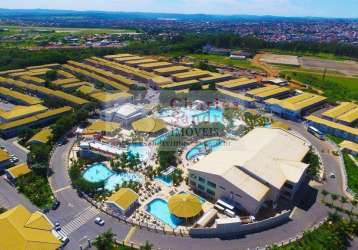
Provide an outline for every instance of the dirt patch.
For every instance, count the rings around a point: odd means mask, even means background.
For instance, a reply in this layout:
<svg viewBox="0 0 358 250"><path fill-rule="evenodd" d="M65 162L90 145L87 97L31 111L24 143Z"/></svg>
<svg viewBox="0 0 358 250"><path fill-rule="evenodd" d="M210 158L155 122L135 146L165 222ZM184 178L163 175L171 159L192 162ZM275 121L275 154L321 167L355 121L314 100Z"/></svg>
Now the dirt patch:
<svg viewBox="0 0 358 250"><path fill-rule="evenodd" d="M298 59L298 56L288 55L269 54L263 54L260 59L261 62L272 64L288 65L295 66L300 66L300 63Z"/></svg>
<svg viewBox="0 0 358 250"><path fill-rule="evenodd" d="M303 57L299 59L302 63L302 66L305 68L319 69L323 70L324 69L330 70L337 71L350 76L357 75L358 75L358 63L354 61L343 61L325 60L307 57Z"/></svg>

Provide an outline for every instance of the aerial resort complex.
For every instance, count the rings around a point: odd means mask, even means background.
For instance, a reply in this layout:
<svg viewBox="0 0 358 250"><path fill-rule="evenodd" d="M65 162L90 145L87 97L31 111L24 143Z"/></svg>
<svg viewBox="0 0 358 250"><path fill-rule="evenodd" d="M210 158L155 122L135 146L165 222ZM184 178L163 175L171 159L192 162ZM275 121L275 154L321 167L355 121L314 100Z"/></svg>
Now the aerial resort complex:
<svg viewBox="0 0 358 250"><path fill-rule="evenodd" d="M333 164L341 153L321 155L328 150L323 145L325 137L340 137L343 141L338 147L355 160L358 150L358 105L354 102L342 102L337 105L330 104L324 95L295 89L283 78L264 78L249 74L241 76L223 70L213 71L197 68L193 65L159 57L122 53L84 59L80 61L69 60L64 64L52 64L0 72L0 134L6 144L28 152L27 156L15 155L3 146L0 151L0 167L5 173L4 178L11 187L15 187L44 211L32 214L23 207L17 206L0 215L0 230L6 232L10 224L14 233L9 236L1 234L0 249L17 249L6 243L8 237L21 237L21 244L34 246L39 236L42 241L37 243L36 249L54 249L67 244L76 232L92 221L100 227L109 222L115 232L116 222L131 226L134 234L135 230L199 238L237 236L260 232L298 221L316 206L315 202L302 209L301 201L314 194L313 189L327 180L341 176L331 168L328 174L324 164ZM36 184L40 179L48 189L38 192L47 197L45 201L34 197L29 187ZM66 213L77 215L71 221L67 220ZM84 244L92 244L87 237ZM40 168L41 163L48 167Z"/></svg>

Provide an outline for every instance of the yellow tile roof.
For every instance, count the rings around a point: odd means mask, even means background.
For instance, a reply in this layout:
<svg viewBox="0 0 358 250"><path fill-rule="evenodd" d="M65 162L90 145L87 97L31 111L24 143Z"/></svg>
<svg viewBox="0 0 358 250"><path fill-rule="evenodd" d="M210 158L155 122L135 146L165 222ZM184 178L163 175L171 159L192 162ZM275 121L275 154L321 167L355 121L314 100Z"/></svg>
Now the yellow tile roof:
<svg viewBox="0 0 358 250"><path fill-rule="evenodd" d="M131 65L136 65L140 64L149 63L157 62L157 60L148 58L144 59L136 60L126 62L126 64Z"/></svg>
<svg viewBox="0 0 358 250"><path fill-rule="evenodd" d="M83 132L85 134L90 134L103 133L101 132L108 133L113 133L119 130L122 127L117 123L100 120L97 120L94 122L86 128Z"/></svg>
<svg viewBox="0 0 358 250"><path fill-rule="evenodd" d="M197 80L189 80L187 81L172 83L160 86L161 88L166 89L175 89L177 87L190 87L192 85L201 83Z"/></svg>
<svg viewBox="0 0 358 250"><path fill-rule="evenodd" d="M234 79L218 83L216 85L220 87L231 88L233 88L248 85L255 83L257 83L257 80L253 79L243 78L237 78L239 79Z"/></svg>
<svg viewBox="0 0 358 250"><path fill-rule="evenodd" d="M211 76L211 72L195 69L188 72L180 73L172 75L173 79L174 77L176 81L183 81L190 80L194 78L195 79Z"/></svg>
<svg viewBox="0 0 358 250"><path fill-rule="evenodd" d="M60 87L64 90L67 90L72 88L76 88L80 87L84 85L88 85L88 82L76 82L74 83L69 84L65 85L63 85Z"/></svg>
<svg viewBox="0 0 358 250"><path fill-rule="evenodd" d="M6 112L2 112L0 113L0 117L6 120L11 120L23 118L23 117L32 115L40 112L44 112L48 110L48 108L40 104L35 104L37 105L25 106L16 106L11 110Z"/></svg>
<svg viewBox="0 0 358 250"><path fill-rule="evenodd" d="M26 69L31 70L43 68L52 68L60 66L60 64L56 63L52 63L54 64L47 64L36 66L31 66L26 68Z"/></svg>
<svg viewBox="0 0 358 250"><path fill-rule="evenodd" d="M349 133L353 135L358 136L358 128L355 128L344 125L330 121L327 120L313 115L311 115L305 118L309 121L310 121L326 126L331 128L336 129Z"/></svg>
<svg viewBox="0 0 358 250"><path fill-rule="evenodd" d="M11 175L11 177L15 179L22 176L27 174L31 172L31 170L26 163L22 163L7 169L6 172Z"/></svg>
<svg viewBox="0 0 358 250"><path fill-rule="evenodd" d="M11 90L6 88L0 87L0 91L1 95L6 96L8 96L21 101L29 105L33 105L42 103L44 101L39 98L23 94L19 92Z"/></svg>
<svg viewBox="0 0 358 250"><path fill-rule="evenodd" d="M166 129L166 126L163 120L159 119L151 118L143 118L133 122L132 125L133 129L138 132L151 133L156 133L159 131Z"/></svg>
<svg viewBox="0 0 358 250"><path fill-rule="evenodd" d="M13 70L2 71L1 70L0 75L5 75L13 73L23 72L26 70L24 69L15 69Z"/></svg>
<svg viewBox="0 0 358 250"><path fill-rule="evenodd" d="M132 98L133 96L132 94L125 92L110 93L106 92L99 92L95 93L89 95L93 98L94 98L99 101L103 103L111 102L124 98Z"/></svg>
<svg viewBox="0 0 358 250"><path fill-rule="evenodd" d="M350 150L354 152L358 153L358 144L350 141L345 140L345 141L342 142L338 145L342 148Z"/></svg>
<svg viewBox="0 0 358 250"><path fill-rule="evenodd" d="M236 92L230 91L223 89L218 88L218 90L220 93L231 97L236 98L243 101L249 102L253 102L256 100L252 98Z"/></svg>
<svg viewBox="0 0 358 250"><path fill-rule="evenodd" d="M61 243L53 234L51 230L53 226L45 215L39 212L31 214L23 205L19 205L0 215L0 249L19 250L54 250L60 247Z"/></svg>
<svg viewBox="0 0 358 250"><path fill-rule="evenodd" d="M173 66L169 67L162 68L156 69L154 69L154 72L159 73L168 73L168 74L177 72L178 71L189 71L190 69L189 67L181 66Z"/></svg>
<svg viewBox="0 0 358 250"><path fill-rule="evenodd" d="M268 98L272 96L274 96L278 94L288 93L290 90L289 88L285 87L281 87L273 89L263 92L259 93L253 96L256 96L254 97L264 98Z"/></svg>
<svg viewBox="0 0 358 250"><path fill-rule="evenodd" d="M20 78L26 81L32 82L36 84L44 84L45 82L45 80L34 76L26 75L22 75Z"/></svg>
<svg viewBox="0 0 358 250"><path fill-rule="evenodd" d="M269 104L276 104L287 110L297 111L321 102L326 100L326 97L310 93L304 93L299 95L288 98L281 100L276 99L272 98L267 100L266 103Z"/></svg>
<svg viewBox="0 0 358 250"><path fill-rule="evenodd" d="M322 115L330 118L333 119L349 123L351 123L355 122L358 118L358 105L354 103L350 102L343 102L338 106L331 109L323 113Z"/></svg>
<svg viewBox="0 0 358 250"><path fill-rule="evenodd" d="M274 85L266 85L268 86L257 88L256 88L247 92L247 94L255 96L261 93L265 93L265 92L280 88L280 86Z"/></svg>
<svg viewBox="0 0 358 250"><path fill-rule="evenodd" d="M127 57L134 56L131 54L126 54L122 53L124 54L119 54L111 55L103 56L106 58L111 59L116 58Z"/></svg>
<svg viewBox="0 0 358 250"><path fill-rule="evenodd" d="M53 81L52 80L52 84L57 85L62 85L75 83L80 81L80 80L74 77L75 78L70 78L60 79Z"/></svg>
<svg viewBox="0 0 358 250"><path fill-rule="evenodd" d="M150 63L147 63L138 65L138 67L145 69L151 69L165 67L172 66L172 64L168 62L154 62Z"/></svg>
<svg viewBox="0 0 358 250"><path fill-rule="evenodd" d="M115 61L121 62L125 62L135 60L139 60L143 59L143 57L137 56L130 56L126 57L114 58Z"/></svg>
<svg viewBox="0 0 358 250"><path fill-rule="evenodd" d="M29 117L21 119L11 122L0 124L0 130L5 130L14 128L30 124L39 120L45 119L49 117L57 115L68 112L72 110L72 108L68 106L66 106L64 107L52 110L49 110L45 112Z"/></svg>
<svg viewBox="0 0 358 250"><path fill-rule="evenodd" d="M138 194L131 189L129 188L120 188L119 190L110 196L107 200L107 202L109 202L113 203L119 207L124 210L128 209L130 206L131 205L138 200L139 196Z"/></svg>
<svg viewBox="0 0 358 250"><path fill-rule="evenodd" d="M0 150L0 162L8 161L10 158L9 153L1 149Z"/></svg>
<svg viewBox="0 0 358 250"><path fill-rule="evenodd" d="M44 143L44 144L48 142L52 135L52 129L48 127L46 128L44 128L33 136L33 137L28 140L27 143L31 143L36 142Z"/></svg>
<svg viewBox="0 0 358 250"><path fill-rule="evenodd" d="M62 70L58 70L57 73L58 74L66 78L74 78L76 77L72 74L66 71Z"/></svg>
<svg viewBox="0 0 358 250"><path fill-rule="evenodd" d="M80 87L76 90L79 91L84 94L88 94L86 95L91 94L97 92L101 91L100 90L95 88L93 85L84 85Z"/></svg>

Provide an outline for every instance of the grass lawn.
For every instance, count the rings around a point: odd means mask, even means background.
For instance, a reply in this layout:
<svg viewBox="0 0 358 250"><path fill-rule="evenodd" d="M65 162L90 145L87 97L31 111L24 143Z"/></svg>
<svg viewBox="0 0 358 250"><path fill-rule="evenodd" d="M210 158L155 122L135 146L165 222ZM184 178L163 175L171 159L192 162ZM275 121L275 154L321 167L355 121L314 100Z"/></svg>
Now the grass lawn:
<svg viewBox="0 0 358 250"><path fill-rule="evenodd" d="M317 229L310 232L305 232L304 236L300 240L296 241L284 246L278 247L271 247L270 250L329 250L337 249L343 250L348 249L350 245L350 237L356 234L357 224L354 222L338 218L334 220L333 219L325 223Z"/></svg>
<svg viewBox="0 0 358 250"><path fill-rule="evenodd" d="M203 54L189 54L188 56L192 57L199 60L207 60L210 62L217 64L221 64L229 66L235 66L240 68L257 70L261 71L261 69L252 65L250 61L251 60L246 59L242 60L234 60L232 59L228 56L215 55Z"/></svg>
<svg viewBox="0 0 358 250"><path fill-rule="evenodd" d="M313 57L321 59L334 60L351 60L351 58L343 56L337 56L333 54L327 53L316 53L304 52L292 51L288 51L276 49L270 49L268 50L266 49L263 51L267 52L279 54L293 55L298 56L302 56Z"/></svg>
<svg viewBox="0 0 358 250"><path fill-rule="evenodd" d="M348 178L348 186L351 190L357 194L358 194L358 168L353 161L349 156L347 153L343 153L343 156L346 170Z"/></svg>
<svg viewBox="0 0 358 250"><path fill-rule="evenodd" d="M301 82L311 86L322 90L329 101L333 102L347 100L358 100L358 78L340 76L336 76L328 75L322 80L322 75L314 73L304 72L297 72L293 70L286 70L281 72L286 75Z"/></svg>

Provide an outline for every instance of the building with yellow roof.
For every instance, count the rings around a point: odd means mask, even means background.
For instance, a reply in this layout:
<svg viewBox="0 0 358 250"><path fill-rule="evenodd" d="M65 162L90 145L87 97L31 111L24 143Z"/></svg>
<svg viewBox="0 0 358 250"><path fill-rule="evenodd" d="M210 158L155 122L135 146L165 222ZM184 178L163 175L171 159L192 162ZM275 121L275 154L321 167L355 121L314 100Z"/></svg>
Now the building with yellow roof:
<svg viewBox="0 0 358 250"><path fill-rule="evenodd" d="M189 67L181 66L170 66L172 67L167 67L156 69L153 70L153 72L159 75L168 77L169 76L175 74L187 72L191 69Z"/></svg>
<svg viewBox="0 0 358 250"><path fill-rule="evenodd" d="M44 128L40 131L37 133L27 141L27 144L45 144L49 141L52 136L52 129L49 127L45 127L47 128Z"/></svg>
<svg viewBox="0 0 358 250"><path fill-rule="evenodd" d="M200 70L198 69L194 69L188 72L180 73L172 75L174 81L179 82L192 80L202 78L211 76L212 74L208 71Z"/></svg>
<svg viewBox="0 0 358 250"><path fill-rule="evenodd" d="M332 121L340 123L347 125L354 125L358 120L358 104L356 104L352 102L342 102L340 105L322 113L322 116Z"/></svg>
<svg viewBox="0 0 358 250"><path fill-rule="evenodd" d="M239 78L226 81L222 82L216 84L217 87L229 90L242 90L251 89L260 86L257 80L253 79L249 79L244 77L240 78Z"/></svg>
<svg viewBox="0 0 358 250"><path fill-rule="evenodd" d="M232 105L236 106L242 105L249 108L253 108L256 106L255 103L255 99L252 98L236 92L220 88L218 88L218 91L221 95L220 99L222 99L227 103L234 104Z"/></svg>
<svg viewBox="0 0 358 250"><path fill-rule="evenodd" d="M37 211L33 213L29 212L23 205L19 205L1 214L0 215L0 249L23 250L27 249L30 250L53 250L58 249L62 244L52 231L53 225L49 219L43 214Z"/></svg>
<svg viewBox="0 0 358 250"><path fill-rule="evenodd" d="M329 134L348 140L358 143L358 128L356 128L345 125L328 120L317 116L311 115L305 118L310 126L313 126L319 130L324 133Z"/></svg>
<svg viewBox="0 0 358 250"><path fill-rule="evenodd" d="M119 212L123 215L129 215L138 204L138 200L139 196L136 192L129 188L120 188L117 192L113 193L106 201L106 205L112 209Z"/></svg>
<svg viewBox="0 0 358 250"><path fill-rule="evenodd" d="M9 165L10 165L10 156L8 152L1 149L0 150L0 169L4 169L5 168Z"/></svg>
<svg viewBox="0 0 358 250"><path fill-rule="evenodd" d="M138 67L144 70L146 70L150 71L155 69L169 67L174 65L168 62L151 62L153 63L149 63L139 64Z"/></svg>
<svg viewBox="0 0 358 250"><path fill-rule="evenodd" d="M64 107L56 109L51 110L28 117L14 121L6 123L0 124L0 133L3 137L7 138L12 136L16 136L19 132L25 128L37 127L46 126L63 115L67 114L71 112L72 112L72 108L68 106L64 106Z"/></svg>
<svg viewBox="0 0 358 250"><path fill-rule="evenodd" d="M31 170L27 164L26 163L22 163L10 168L9 168L5 170L7 177L10 180L15 180L20 177L25 175L31 172Z"/></svg>
<svg viewBox="0 0 358 250"><path fill-rule="evenodd" d="M114 93L104 92L96 92L89 95L93 98L103 106L109 107L114 105L115 104L121 104L129 102L132 102L134 97L132 94L125 92L118 92Z"/></svg>
<svg viewBox="0 0 358 250"><path fill-rule="evenodd" d="M17 106L13 107L10 111L0 113L0 122L5 123L11 122L14 121L28 117L44 112L48 110L48 108L42 105L38 104L37 105L25 106Z"/></svg>
<svg viewBox="0 0 358 250"><path fill-rule="evenodd" d="M344 140L346 141L341 142L339 145L342 150L347 151L347 152L352 154L353 155L358 155L358 143L355 143L350 141Z"/></svg>
<svg viewBox="0 0 358 250"><path fill-rule="evenodd" d="M97 120L94 122L86 128L84 129L83 134L86 135L91 135L100 133L109 135L113 135L119 131L121 127L120 124L114 122L110 122L101 120Z"/></svg>
<svg viewBox="0 0 358 250"><path fill-rule="evenodd" d="M166 129L166 125L164 121L163 120L149 117L146 117L133 122L132 125L133 130L137 132L144 133L149 133L153 134L157 133Z"/></svg>
<svg viewBox="0 0 358 250"><path fill-rule="evenodd" d="M279 99L271 98L265 101L265 108L269 111L273 112L285 118L296 120L300 119L309 112L316 110L320 108L324 105L326 101L326 97L310 93L303 93L298 95L284 99L280 100Z"/></svg>
<svg viewBox="0 0 358 250"><path fill-rule="evenodd" d="M28 95L22 94L24 93L19 92L9 89L1 87L0 88L0 97L5 99L11 102L21 105L33 105L40 104L44 101L39 98Z"/></svg>

